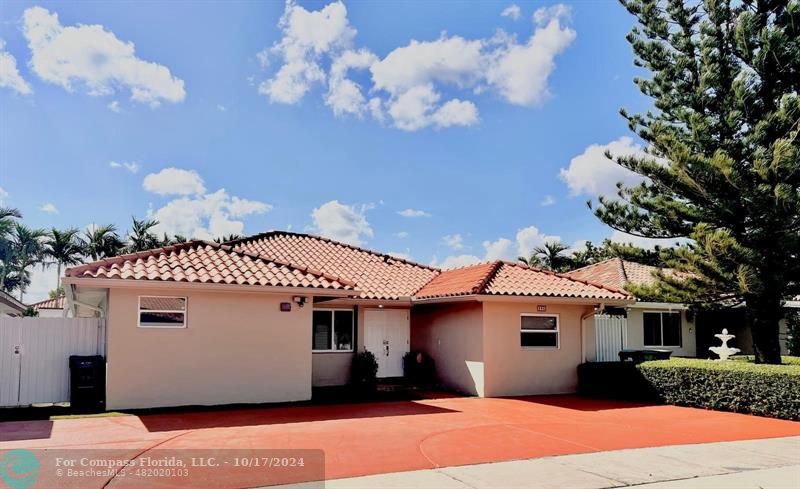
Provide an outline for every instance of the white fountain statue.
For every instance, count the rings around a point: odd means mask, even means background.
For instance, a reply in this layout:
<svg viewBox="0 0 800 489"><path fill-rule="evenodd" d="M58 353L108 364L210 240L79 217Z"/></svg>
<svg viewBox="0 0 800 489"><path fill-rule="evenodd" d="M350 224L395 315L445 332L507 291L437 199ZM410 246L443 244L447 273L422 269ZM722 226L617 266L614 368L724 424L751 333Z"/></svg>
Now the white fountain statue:
<svg viewBox="0 0 800 489"><path fill-rule="evenodd" d="M722 345L709 347L709 350L718 355L720 360L728 360L730 356L734 355L742 351L738 348L728 346L728 341L736 337L734 335L728 334L728 329L723 329L721 334L713 335L722 341Z"/></svg>

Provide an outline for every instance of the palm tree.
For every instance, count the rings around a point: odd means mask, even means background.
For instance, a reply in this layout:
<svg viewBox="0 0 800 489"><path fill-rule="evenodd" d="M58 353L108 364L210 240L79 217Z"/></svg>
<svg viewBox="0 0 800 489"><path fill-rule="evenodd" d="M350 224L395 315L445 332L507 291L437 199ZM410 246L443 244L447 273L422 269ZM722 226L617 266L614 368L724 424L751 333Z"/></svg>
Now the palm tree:
<svg viewBox="0 0 800 489"><path fill-rule="evenodd" d="M89 256L95 261L104 258L116 256L120 254L124 248L124 244L117 233L116 228L113 224L108 224L99 226L92 226L86 230L84 235L85 249L85 254Z"/></svg>
<svg viewBox="0 0 800 489"><path fill-rule="evenodd" d="M159 247L161 243L157 235L151 231L160 223L156 220L149 220L145 219L139 220L132 216L132 226L131 230L128 234L128 245L125 249L130 252L142 251Z"/></svg>
<svg viewBox="0 0 800 489"><path fill-rule="evenodd" d="M62 231L52 228L45 243L44 255L52 259L51 263L55 263L57 268L57 288L61 288L61 276L62 266L68 266L77 264L81 262L85 252L84 244L80 238L78 229L72 228Z"/></svg>
<svg viewBox="0 0 800 489"><path fill-rule="evenodd" d="M537 246L533 251L530 258L518 257L519 261L529 266L539 266L545 269L560 272L569 270L572 261L571 257L564 253L569 247L557 241L548 241L542 246Z"/></svg>
<svg viewBox="0 0 800 489"><path fill-rule="evenodd" d="M18 282L14 279L14 272L12 264L13 258L11 235L15 222L22 217L20 211L14 208L0 207L0 290L12 292L16 287Z"/></svg>
<svg viewBox="0 0 800 489"><path fill-rule="evenodd" d="M11 236L11 250L12 254L11 259L12 267L19 278L19 301L23 300L24 293L30 283L30 268L42 262L44 254L44 239L47 235L45 231L40 229L31 229L21 223L17 222L14 225Z"/></svg>

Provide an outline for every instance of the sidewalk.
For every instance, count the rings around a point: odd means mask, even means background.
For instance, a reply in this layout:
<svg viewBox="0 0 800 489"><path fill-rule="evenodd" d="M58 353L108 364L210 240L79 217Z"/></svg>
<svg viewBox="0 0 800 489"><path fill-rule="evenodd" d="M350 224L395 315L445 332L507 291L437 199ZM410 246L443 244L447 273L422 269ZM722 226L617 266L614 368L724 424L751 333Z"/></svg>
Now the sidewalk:
<svg viewBox="0 0 800 489"><path fill-rule="evenodd" d="M444 468L393 473L327 481L325 485L326 489L403 489L408 488L431 489L547 488L560 489L600 489L631 486L652 489L694 489L698 488L751 489L794 489L800 487L800 437L782 438L623 450ZM304 484L280 486L295 489L315 486Z"/></svg>

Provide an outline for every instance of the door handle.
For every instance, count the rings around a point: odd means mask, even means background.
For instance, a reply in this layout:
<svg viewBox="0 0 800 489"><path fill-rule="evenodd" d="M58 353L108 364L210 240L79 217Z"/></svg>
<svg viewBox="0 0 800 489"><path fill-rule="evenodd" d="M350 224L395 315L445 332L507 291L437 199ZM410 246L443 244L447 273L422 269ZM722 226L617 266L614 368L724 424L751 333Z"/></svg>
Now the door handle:
<svg viewBox="0 0 800 489"><path fill-rule="evenodd" d="M384 343L385 356L389 357L389 343L387 342Z"/></svg>

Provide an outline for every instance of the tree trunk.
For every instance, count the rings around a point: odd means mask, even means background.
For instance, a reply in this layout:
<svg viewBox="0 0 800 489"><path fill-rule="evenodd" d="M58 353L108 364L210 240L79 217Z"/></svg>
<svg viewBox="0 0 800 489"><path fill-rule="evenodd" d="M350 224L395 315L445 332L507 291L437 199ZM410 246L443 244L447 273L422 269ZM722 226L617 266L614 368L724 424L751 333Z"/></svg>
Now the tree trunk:
<svg viewBox="0 0 800 489"><path fill-rule="evenodd" d="M777 364L781 363L779 336L779 322L782 315L781 300L778 298L766 298L749 302L747 306L751 309L752 319L752 335L756 363Z"/></svg>

